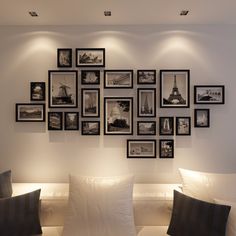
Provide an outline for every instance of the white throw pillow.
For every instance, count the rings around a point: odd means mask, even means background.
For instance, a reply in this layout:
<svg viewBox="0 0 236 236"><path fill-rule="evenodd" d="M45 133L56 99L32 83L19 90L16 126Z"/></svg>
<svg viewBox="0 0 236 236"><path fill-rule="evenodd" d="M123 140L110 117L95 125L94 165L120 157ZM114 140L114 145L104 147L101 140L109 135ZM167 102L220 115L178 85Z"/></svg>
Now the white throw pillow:
<svg viewBox="0 0 236 236"><path fill-rule="evenodd" d="M71 175L70 178L68 211L63 231L63 236L136 236L136 231L134 221L132 200L133 186L133 176L113 177L89 177L75 176Z"/></svg>

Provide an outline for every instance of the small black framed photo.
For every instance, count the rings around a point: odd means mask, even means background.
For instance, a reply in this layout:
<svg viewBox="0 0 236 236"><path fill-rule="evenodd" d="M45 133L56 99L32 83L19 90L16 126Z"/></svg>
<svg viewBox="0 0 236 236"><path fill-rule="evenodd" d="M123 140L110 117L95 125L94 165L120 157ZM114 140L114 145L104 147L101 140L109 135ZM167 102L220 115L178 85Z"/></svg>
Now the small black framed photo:
<svg viewBox="0 0 236 236"><path fill-rule="evenodd" d="M99 85L100 83L100 70L81 70L81 84L84 85Z"/></svg>
<svg viewBox="0 0 236 236"><path fill-rule="evenodd" d="M156 121L137 121L137 135L156 135Z"/></svg>
<svg viewBox="0 0 236 236"><path fill-rule="evenodd" d="M76 48L76 66L79 67L105 67L105 48Z"/></svg>
<svg viewBox="0 0 236 236"><path fill-rule="evenodd" d="M199 128L209 128L210 126L210 110L208 109L194 109L194 127Z"/></svg>
<svg viewBox="0 0 236 236"><path fill-rule="evenodd" d="M174 117L159 117L159 135L163 136L167 135L165 136L170 136L174 135Z"/></svg>
<svg viewBox="0 0 236 236"><path fill-rule="evenodd" d="M155 117L156 115L156 89L154 88L138 88L138 95L137 112L137 116L140 117Z"/></svg>
<svg viewBox="0 0 236 236"><path fill-rule="evenodd" d="M176 117L176 135L191 135L191 117Z"/></svg>
<svg viewBox="0 0 236 236"><path fill-rule="evenodd" d="M16 122L45 122L45 104L37 103L16 103L15 108Z"/></svg>
<svg viewBox="0 0 236 236"><path fill-rule="evenodd" d="M160 70L160 107L163 108L189 108L190 101L189 97L190 91L190 70Z"/></svg>
<svg viewBox="0 0 236 236"><path fill-rule="evenodd" d="M144 139L146 140L138 139L128 139L127 142L127 158L156 158L156 140L154 139Z"/></svg>
<svg viewBox="0 0 236 236"><path fill-rule="evenodd" d="M31 101L45 101L45 82L31 82L30 85L30 97Z"/></svg>
<svg viewBox="0 0 236 236"><path fill-rule="evenodd" d="M100 117L100 89L86 89L82 88L81 91L81 101L82 117Z"/></svg>
<svg viewBox="0 0 236 236"><path fill-rule="evenodd" d="M59 131L63 130L63 112L48 112L48 130L57 131Z"/></svg>
<svg viewBox="0 0 236 236"><path fill-rule="evenodd" d="M147 84L148 85L156 84L156 70L137 70L137 84L143 85Z"/></svg>
<svg viewBox="0 0 236 236"><path fill-rule="evenodd" d="M115 89L128 89L133 88L133 70L104 70L104 88Z"/></svg>
<svg viewBox="0 0 236 236"><path fill-rule="evenodd" d="M224 104L225 102L225 87L222 85L196 85L198 86L194 86L194 104Z"/></svg>
<svg viewBox="0 0 236 236"><path fill-rule="evenodd" d="M79 112L64 112L64 129L70 131L74 131L79 130Z"/></svg>
<svg viewBox="0 0 236 236"><path fill-rule="evenodd" d="M70 48L58 48L57 51L57 67L62 68L60 67L65 68L72 67L72 49Z"/></svg>
<svg viewBox="0 0 236 236"><path fill-rule="evenodd" d="M82 135L100 135L100 121L82 121Z"/></svg>
<svg viewBox="0 0 236 236"><path fill-rule="evenodd" d="M174 140L172 139L160 139L159 142L159 158L174 158Z"/></svg>

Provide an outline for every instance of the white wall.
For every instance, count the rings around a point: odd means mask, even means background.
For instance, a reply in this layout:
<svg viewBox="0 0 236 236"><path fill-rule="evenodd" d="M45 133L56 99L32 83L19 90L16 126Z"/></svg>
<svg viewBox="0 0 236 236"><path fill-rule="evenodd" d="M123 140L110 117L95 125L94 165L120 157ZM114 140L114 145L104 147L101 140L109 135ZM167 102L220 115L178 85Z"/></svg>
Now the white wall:
<svg viewBox="0 0 236 236"><path fill-rule="evenodd" d="M131 173L135 174L137 182L180 182L177 169L181 167L207 171L236 172L235 139L235 121L236 111L235 98L236 80L235 76L236 60L236 26L203 26L191 25L189 26L133 26L67 27L0 27L0 108L1 112L0 133L0 170L13 169L13 180L19 182L54 182L67 181L68 173L74 173L90 175L116 175L126 173ZM15 123L15 102L30 102L29 86L31 81L47 81L47 73L49 69L56 69L56 53L58 47L106 47L106 69L174 69L191 69L191 104L190 109L159 109L159 96L157 100L157 115L191 115L193 120L193 107L206 107L211 109L211 127L207 129L194 129L192 123L192 135L188 137L175 137L175 158L170 160L156 159L126 159L126 139L131 136L97 136L93 137L81 136L80 132L48 132L46 123ZM193 106L193 86L198 84L222 84L226 86L226 105ZM101 95L134 95L134 91L105 91L101 90ZM103 128L103 114L101 109L101 123ZM159 78L157 88L159 90ZM136 134L136 122L134 126ZM159 135L154 138L159 139Z"/></svg>

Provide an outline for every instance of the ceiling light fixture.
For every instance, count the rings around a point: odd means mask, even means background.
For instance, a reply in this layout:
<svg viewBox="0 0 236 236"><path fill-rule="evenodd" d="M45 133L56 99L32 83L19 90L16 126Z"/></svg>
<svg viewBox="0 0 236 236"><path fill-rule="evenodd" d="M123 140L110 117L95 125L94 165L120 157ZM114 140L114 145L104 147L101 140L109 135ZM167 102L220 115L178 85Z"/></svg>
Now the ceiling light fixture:
<svg viewBox="0 0 236 236"><path fill-rule="evenodd" d="M104 11L104 16L111 16L111 11L110 11L106 10L108 11Z"/></svg>
<svg viewBox="0 0 236 236"><path fill-rule="evenodd" d="M29 11L30 16L34 17L38 17L38 16L37 12L33 11Z"/></svg>
<svg viewBox="0 0 236 236"><path fill-rule="evenodd" d="M183 10L180 12L180 16L184 16L188 15L189 11L190 10Z"/></svg>

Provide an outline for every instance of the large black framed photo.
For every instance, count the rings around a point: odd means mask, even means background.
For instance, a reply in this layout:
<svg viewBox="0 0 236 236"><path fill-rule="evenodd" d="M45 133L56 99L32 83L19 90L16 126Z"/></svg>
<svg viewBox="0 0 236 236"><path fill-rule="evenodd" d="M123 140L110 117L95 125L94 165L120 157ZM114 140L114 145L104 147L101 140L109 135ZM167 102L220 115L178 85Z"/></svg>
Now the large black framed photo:
<svg viewBox="0 0 236 236"><path fill-rule="evenodd" d="M188 70L160 70L160 107L163 108L189 108L190 101L189 97L190 89L190 71Z"/></svg>
<svg viewBox="0 0 236 236"><path fill-rule="evenodd" d="M45 104L39 103L16 103L15 108L15 114L16 122L45 122Z"/></svg>
<svg viewBox="0 0 236 236"><path fill-rule="evenodd" d="M194 127L199 128L209 128L210 126L210 110L208 109L194 109Z"/></svg>
<svg viewBox="0 0 236 236"><path fill-rule="evenodd" d="M170 136L174 135L174 117L159 117L159 135L163 136L167 135L165 136Z"/></svg>
<svg viewBox="0 0 236 236"><path fill-rule="evenodd" d="M197 104L224 104L225 102L225 87L222 85L196 85L198 86L194 86L194 103Z"/></svg>
<svg viewBox="0 0 236 236"><path fill-rule="evenodd" d="M49 96L48 98L49 102L49 108L74 108L78 107L78 72L75 70L49 70L48 75L48 79L49 81L48 86L49 86L48 90Z"/></svg>
<svg viewBox="0 0 236 236"><path fill-rule="evenodd" d="M156 121L137 121L137 135L156 135Z"/></svg>
<svg viewBox="0 0 236 236"><path fill-rule="evenodd" d="M100 83L100 70L81 70L81 84L84 85L99 85Z"/></svg>
<svg viewBox="0 0 236 236"><path fill-rule="evenodd" d="M154 88L138 88L138 95L137 112L137 116L140 117L155 117L156 115L156 89Z"/></svg>
<svg viewBox="0 0 236 236"><path fill-rule="evenodd" d="M48 130L55 131L59 131L63 130L63 112L48 112Z"/></svg>
<svg viewBox="0 0 236 236"><path fill-rule="evenodd" d="M81 89L81 99L82 117L100 117L100 89L83 89L85 88Z"/></svg>
<svg viewBox="0 0 236 236"><path fill-rule="evenodd" d="M100 135L100 121L82 121L82 135Z"/></svg>
<svg viewBox="0 0 236 236"><path fill-rule="evenodd" d="M133 88L133 70L104 70L104 88L115 89L128 89Z"/></svg>
<svg viewBox="0 0 236 236"><path fill-rule="evenodd" d="M105 48L76 48L76 66L79 67L105 67Z"/></svg>
<svg viewBox="0 0 236 236"><path fill-rule="evenodd" d="M149 85L156 84L156 70L137 70L137 84L144 85Z"/></svg>
<svg viewBox="0 0 236 236"><path fill-rule="evenodd" d="M154 139L143 139L145 140L139 139L128 139L127 142L127 158L156 158L156 140Z"/></svg>
<svg viewBox="0 0 236 236"><path fill-rule="evenodd" d="M159 158L174 158L174 140L172 139L160 139L159 142Z"/></svg>
<svg viewBox="0 0 236 236"><path fill-rule="evenodd" d="M45 82L31 82L30 85L30 97L31 101L45 101Z"/></svg>
<svg viewBox="0 0 236 236"><path fill-rule="evenodd" d="M61 68L59 67L65 68L72 67L72 49L70 48L61 48L57 49L57 67Z"/></svg>
<svg viewBox="0 0 236 236"><path fill-rule="evenodd" d="M191 117L176 117L176 135L191 135Z"/></svg>
<svg viewBox="0 0 236 236"><path fill-rule="evenodd" d="M132 135L133 133L133 98L131 97L105 97L104 100L104 134L107 135Z"/></svg>
<svg viewBox="0 0 236 236"><path fill-rule="evenodd" d="M79 130L79 112L64 112L64 129L70 131L74 131Z"/></svg>

